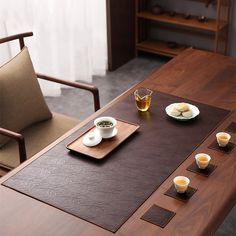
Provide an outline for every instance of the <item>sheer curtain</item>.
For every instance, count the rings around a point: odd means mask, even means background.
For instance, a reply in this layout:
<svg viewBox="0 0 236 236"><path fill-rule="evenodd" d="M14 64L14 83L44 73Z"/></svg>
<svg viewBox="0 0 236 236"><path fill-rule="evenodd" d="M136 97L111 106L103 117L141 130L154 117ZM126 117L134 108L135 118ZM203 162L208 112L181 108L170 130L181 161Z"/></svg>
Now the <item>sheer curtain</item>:
<svg viewBox="0 0 236 236"><path fill-rule="evenodd" d="M29 48L33 63L36 71L72 81L79 80L90 82L92 81L92 75L104 75L107 68L106 11L106 0L39 0L0 0L0 37L29 31L33 31L34 35L26 40L26 44ZM16 54L19 50L18 42L7 46L1 46L0 61L2 63ZM45 95L59 95L61 86L45 82L40 84Z"/></svg>

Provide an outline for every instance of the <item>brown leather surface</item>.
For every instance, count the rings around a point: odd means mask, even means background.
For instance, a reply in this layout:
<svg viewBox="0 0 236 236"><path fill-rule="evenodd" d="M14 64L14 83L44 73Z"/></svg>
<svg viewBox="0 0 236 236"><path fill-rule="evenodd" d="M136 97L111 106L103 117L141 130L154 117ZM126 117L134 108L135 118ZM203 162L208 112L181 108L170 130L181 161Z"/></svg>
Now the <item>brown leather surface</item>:
<svg viewBox="0 0 236 236"><path fill-rule="evenodd" d="M217 167L216 165L210 164L206 167L208 168L202 169L201 169L197 166L196 162L194 162L186 169L188 170L195 173L202 175L207 177L211 175Z"/></svg>
<svg viewBox="0 0 236 236"><path fill-rule="evenodd" d="M165 196L166 195L170 197L174 198L178 200L186 202L186 201L190 200L193 195L194 195L197 190L197 189L194 188L190 186L188 186L188 190L187 188L186 192L182 193L178 193L176 190L174 185L173 185L165 192Z"/></svg>
<svg viewBox="0 0 236 236"><path fill-rule="evenodd" d="M156 205L154 205L140 218L142 219L156 225L161 227L164 228L170 221L175 215L175 213L166 209L163 208Z"/></svg>
<svg viewBox="0 0 236 236"><path fill-rule="evenodd" d="M234 122L232 122L226 129L225 131L227 132L236 133L236 123Z"/></svg>
<svg viewBox="0 0 236 236"><path fill-rule="evenodd" d="M149 112L143 113L139 113L134 104L134 99L132 95L125 97L122 101L103 113L103 115L111 115L117 118L140 124L140 129L105 158L99 161L85 156L75 154L66 150L66 145L71 142L90 127L93 121L92 121L69 137L64 140L6 181L4 185L79 217L113 232L115 232L158 187L187 157L229 113L228 111L193 102L190 103L198 106L200 110L200 116L193 120L186 122L181 122L174 120L167 116L164 110L167 105L174 102L183 101L183 99L162 93L154 92L152 99L152 104Z"/></svg>
<svg viewBox="0 0 236 236"><path fill-rule="evenodd" d="M208 148L224 153L229 154L233 151L236 146L234 143L230 142L226 145L228 146L222 147L220 147L217 142L216 139Z"/></svg>

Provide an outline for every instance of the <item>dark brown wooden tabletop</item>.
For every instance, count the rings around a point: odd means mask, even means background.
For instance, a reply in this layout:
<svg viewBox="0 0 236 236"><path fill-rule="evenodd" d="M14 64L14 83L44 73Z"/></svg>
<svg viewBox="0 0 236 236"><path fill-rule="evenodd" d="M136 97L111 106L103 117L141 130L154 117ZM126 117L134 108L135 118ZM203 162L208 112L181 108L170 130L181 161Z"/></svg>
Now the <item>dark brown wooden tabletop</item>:
<svg viewBox="0 0 236 236"><path fill-rule="evenodd" d="M215 134L220 131L225 130L236 120L236 59L197 50L188 49L153 73L140 83L130 89L84 121L48 147L5 176L0 179L1 184L58 143L105 111L111 108L122 99L132 93L136 87L145 87L202 103L233 111L230 115L194 150L189 156L131 216L118 230L114 233L39 201L4 186L0 184L0 235L78 235L99 236L118 235L123 236L135 235L139 236L170 235L212 235L236 202L236 186L234 182L236 175L236 148L229 153L225 153L208 147L215 141ZM191 179L191 187L198 189L187 202L177 200L164 194L172 185L172 179L178 175L184 175ZM194 162L194 155L200 152L205 152L212 156L212 163L218 167L208 177L186 170ZM154 205L161 207L175 213L174 217L170 221L164 228L158 226L142 219L142 216ZM236 143L236 133L231 132L231 143Z"/></svg>

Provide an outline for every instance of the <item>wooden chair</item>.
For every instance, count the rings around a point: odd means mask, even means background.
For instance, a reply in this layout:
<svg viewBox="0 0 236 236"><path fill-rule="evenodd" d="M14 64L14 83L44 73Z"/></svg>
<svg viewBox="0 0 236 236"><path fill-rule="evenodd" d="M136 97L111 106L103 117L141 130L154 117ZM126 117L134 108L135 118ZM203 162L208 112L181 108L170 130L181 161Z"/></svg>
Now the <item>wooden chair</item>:
<svg viewBox="0 0 236 236"><path fill-rule="evenodd" d="M96 111L100 109L99 92L97 88L94 85L80 82L71 82L34 72L27 48L25 47L24 38L34 35L32 32L28 32L7 37L0 39L0 44L14 40L19 40L21 52L9 62L0 67L0 170L1 168L0 175L14 168L41 150L69 130L79 123L80 120L60 114L50 112L43 97L38 83L37 78L54 82L80 89L86 90L92 93L93 97L94 109ZM18 103L22 98L23 96L27 105L22 104L15 106L14 101ZM33 120L25 122L22 117L29 119L30 113L33 113ZM39 118L36 115L42 107L43 113L43 117ZM39 96L39 98L37 106L34 105L35 96ZM8 127L15 127L20 118L21 120L19 127L12 129ZM33 81L34 88L27 87ZM33 93L31 98L25 93L29 92ZM11 108L15 109L16 114L12 114ZM32 79L25 78L33 75ZM22 93L22 96L15 94ZM28 104L33 107L30 109ZM15 83L18 83L16 87Z"/></svg>

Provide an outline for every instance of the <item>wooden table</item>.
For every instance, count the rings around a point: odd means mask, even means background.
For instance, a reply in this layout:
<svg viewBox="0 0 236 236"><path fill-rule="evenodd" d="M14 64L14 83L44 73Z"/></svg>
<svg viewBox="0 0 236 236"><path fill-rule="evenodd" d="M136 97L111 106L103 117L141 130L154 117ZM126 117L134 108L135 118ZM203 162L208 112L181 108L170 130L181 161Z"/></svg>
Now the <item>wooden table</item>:
<svg viewBox="0 0 236 236"><path fill-rule="evenodd" d="M232 122L236 122L236 59L197 50L189 49L163 66L159 70L155 71L144 80L121 95L110 103L52 144L51 146L55 145L98 115L118 102L125 96L132 93L136 87L144 86L174 95L211 105L231 110L232 112L219 126L213 133L206 138L204 142L199 145L174 173L170 176L164 182L122 226L118 231L114 234L97 226L38 201L17 192L1 185L0 190L0 235L45 235L62 235L78 235L99 236L118 235L122 236L137 235L149 236L160 235L211 235L221 223L236 202L236 186L235 182L236 174L236 151L226 155L222 153L206 148L214 141L216 132L223 130ZM165 196L164 192L171 186L173 177L180 174L190 176L192 185L198 188L198 194L187 204ZM214 162L218 167L214 174L210 178L206 178L188 171L185 169L192 163L194 154L205 151L214 157ZM139 219L154 203L177 213L176 215L164 229ZM1 183L19 171L50 148L50 146L45 149L2 178ZM232 134L232 142L236 143L236 134Z"/></svg>

